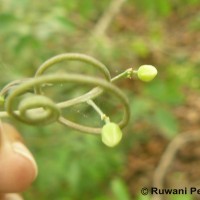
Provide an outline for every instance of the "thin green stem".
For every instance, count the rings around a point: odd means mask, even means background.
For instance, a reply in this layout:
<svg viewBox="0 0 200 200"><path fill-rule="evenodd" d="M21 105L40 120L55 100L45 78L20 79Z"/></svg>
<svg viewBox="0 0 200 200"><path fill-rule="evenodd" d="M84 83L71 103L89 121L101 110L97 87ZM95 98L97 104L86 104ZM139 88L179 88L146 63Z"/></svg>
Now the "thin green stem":
<svg viewBox="0 0 200 200"><path fill-rule="evenodd" d="M136 75L137 71L133 70L133 68L130 68L125 71L119 74L111 79L111 82L114 82L123 78L130 78L132 77L135 72ZM101 117L101 119L105 121L106 123L110 122L110 120L108 116L104 114L101 110L95 103L93 100L89 99L88 101L87 99L87 104L92 106ZM94 88L91 92L91 93L86 93L90 95L91 94L92 92L94 96L95 94L95 98L97 94L98 96L104 91L100 88ZM85 98L84 99L82 95L81 98L83 102L85 99ZM86 96L85 97L89 97L87 96Z"/></svg>
<svg viewBox="0 0 200 200"><path fill-rule="evenodd" d="M111 79L111 82L114 82L123 78L132 78L133 75L137 73L138 72L132 69L134 68L130 68L121 73Z"/></svg>
<svg viewBox="0 0 200 200"><path fill-rule="evenodd" d="M104 113L103 112L96 104L93 100L89 100L88 99L87 104L93 107L96 112L100 115L102 121L103 119L105 122L106 123L110 121L109 117Z"/></svg>
<svg viewBox="0 0 200 200"><path fill-rule="evenodd" d="M80 96L67 101L62 102L57 105L61 108L67 107L81 103L86 102L89 100L93 99L97 97L103 93L103 89L99 87L96 87L94 88L88 92ZM131 68L123 72L115 77L111 79L111 82L114 82L123 78L129 78L130 73L132 75L136 73L136 71Z"/></svg>
<svg viewBox="0 0 200 200"><path fill-rule="evenodd" d="M101 119L102 119L105 114L103 112L94 102L95 101L89 100L88 99L87 104L88 104L93 107L96 112L100 115Z"/></svg>

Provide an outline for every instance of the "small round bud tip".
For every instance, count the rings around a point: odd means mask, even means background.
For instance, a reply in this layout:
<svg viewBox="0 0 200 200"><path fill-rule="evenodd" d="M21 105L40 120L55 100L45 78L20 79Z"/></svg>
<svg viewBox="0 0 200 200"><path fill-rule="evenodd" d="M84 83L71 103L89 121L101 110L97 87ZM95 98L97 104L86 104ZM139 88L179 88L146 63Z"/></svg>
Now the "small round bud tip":
<svg viewBox="0 0 200 200"><path fill-rule="evenodd" d="M110 122L107 123L103 126L101 134L102 138L102 142L107 146L112 147L116 146L121 140L122 138L122 132L120 128L117 124Z"/></svg>
<svg viewBox="0 0 200 200"><path fill-rule="evenodd" d="M143 81L146 82L148 82L154 79L157 74L158 73L156 68L154 66L150 65L143 65L141 66L140 66L137 72L138 78Z"/></svg>

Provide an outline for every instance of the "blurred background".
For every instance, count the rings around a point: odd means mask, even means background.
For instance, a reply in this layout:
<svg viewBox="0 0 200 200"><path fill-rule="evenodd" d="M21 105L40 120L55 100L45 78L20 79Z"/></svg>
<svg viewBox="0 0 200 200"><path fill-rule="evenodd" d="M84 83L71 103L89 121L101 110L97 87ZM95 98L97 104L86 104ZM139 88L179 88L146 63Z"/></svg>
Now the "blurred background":
<svg viewBox="0 0 200 200"><path fill-rule="evenodd" d="M122 142L115 148L108 148L102 144L100 137L84 134L56 123L46 126L33 127L10 120L22 134L38 163L39 169L39 176L32 186L23 194L27 200L43 199L70 200L149 200L149 196L140 196L140 188L152 185L154 172L167 145L178 135L188 131L200 130L200 89L200 82L199 78L200 70L200 4L199 0L134 0L103 0L99 1L89 0L80 1L76 0L53 0L49 1L11 0L0 0L0 84L1 88L12 80L33 76L39 65L52 56L67 52L79 52L93 56L109 67L112 77L130 67L137 69L140 65L149 64L156 66L159 72L158 77L150 83L143 83L136 79L119 81L120 87L129 98L131 110L131 119L129 125L123 130L124 134ZM200 152L199 141L186 145L177 153L176 158L171 165L164 182L166 187L186 187L190 184L200 188L199 177ZM93 112L84 107L78 108L74 107L69 112L70 118L85 124L98 125L99 120ZM108 113L112 113L116 119L121 118L121 113L116 112L115 98L111 99L100 99L97 104ZM80 87L71 87L60 89L57 98L64 99L83 91ZM198 196L190 196L184 195L185 200L200 199ZM169 198L176 200L184 198L176 195ZM79 64L76 71L82 71L83 67ZM85 67L89 72L97 76L96 72L91 72L89 68Z"/></svg>

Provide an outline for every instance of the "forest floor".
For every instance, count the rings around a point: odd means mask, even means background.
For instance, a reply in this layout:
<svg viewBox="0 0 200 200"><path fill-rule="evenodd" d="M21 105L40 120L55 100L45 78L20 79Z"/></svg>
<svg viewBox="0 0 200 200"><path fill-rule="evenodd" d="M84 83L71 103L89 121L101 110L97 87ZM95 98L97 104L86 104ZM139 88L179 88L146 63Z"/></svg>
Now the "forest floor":
<svg viewBox="0 0 200 200"><path fill-rule="evenodd" d="M188 28L193 22L194 17L196 17L200 8L198 7L189 7L186 11L182 12L181 10L175 12L163 22L163 29L165 44L162 48L162 52L151 55L148 59L153 61L154 64L159 60L166 61L166 56L163 52L170 52L170 54L175 56L181 53L184 54L186 60L194 65L198 65L199 61L200 44L199 29L192 29ZM133 147L128 156L128 161L124 172L124 176L130 192L133 197L135 197L142 187L152 186L156 168L158 165L170 141L162 136L158 131L154 130L150 133L151 137L148 141L137 145ZM175 158L166 173L163 182L165 186L171 188L180 188L188 186L192 186L200 188L200 180L199 182L200 172L199 168L200 164L200 141L196 141L191 143L187 143L177 150ZM196 130L200 130L200 93L197 91L187 87L182 89L185 97L185 101L183 105L178 105L173 111L174 116L178 119L181 129L180 134L184 133L189 134ZM136 11L128 10L118 17L119 19L120 26L127 29L132 29L129 27L134 27L134 30L140 34L146 31L148 24L142 17L137 17L137 11L135 14L134 20L130 20L129 14ZM139 127L143 127L146 125L144 124L136 126Z"/></svg>

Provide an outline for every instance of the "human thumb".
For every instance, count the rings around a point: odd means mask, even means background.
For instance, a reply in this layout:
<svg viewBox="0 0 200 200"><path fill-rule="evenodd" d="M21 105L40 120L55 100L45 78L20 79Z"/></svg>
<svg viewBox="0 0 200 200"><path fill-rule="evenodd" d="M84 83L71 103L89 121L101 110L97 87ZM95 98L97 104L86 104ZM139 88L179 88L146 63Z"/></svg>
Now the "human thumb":
<svg viewBox="0 0 200 200"><path fill-rule="evenodd" d="M23 191L33 182L37 175L37 166L35 161L32 155L22 141L22 139L20 135L16 129L10 125L5 123L0 123L0 192L1 194L6 193L10 193L21 192Z"/></svg>

